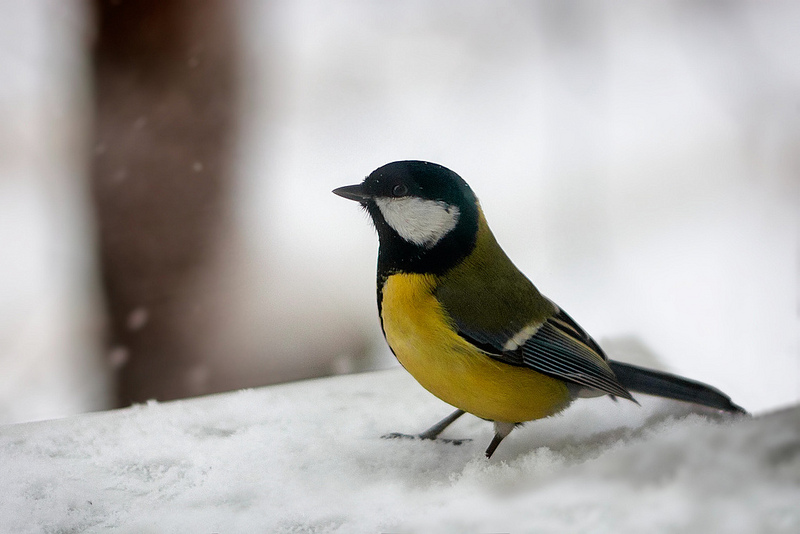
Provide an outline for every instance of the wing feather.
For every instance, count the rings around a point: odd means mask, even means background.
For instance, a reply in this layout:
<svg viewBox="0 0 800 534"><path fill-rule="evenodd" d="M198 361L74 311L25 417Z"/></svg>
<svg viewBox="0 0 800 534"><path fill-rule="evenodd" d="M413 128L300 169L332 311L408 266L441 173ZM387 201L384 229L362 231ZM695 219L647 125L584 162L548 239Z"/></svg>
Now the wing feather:
<svg viewBox="0 0 800 534"><path fill-rule="evenodd" d="M535 332L519 347L513 351L503 350L504 344L514 335L505 333L492 335L486 332L471 332L459 325L460 335L493 358L508 364L525 367L549 376L627 399L634 400L629 392L619 382L611 369L606 362L607 357L592 338L564 312L559 309L556 314L544 321Z"/></svg>

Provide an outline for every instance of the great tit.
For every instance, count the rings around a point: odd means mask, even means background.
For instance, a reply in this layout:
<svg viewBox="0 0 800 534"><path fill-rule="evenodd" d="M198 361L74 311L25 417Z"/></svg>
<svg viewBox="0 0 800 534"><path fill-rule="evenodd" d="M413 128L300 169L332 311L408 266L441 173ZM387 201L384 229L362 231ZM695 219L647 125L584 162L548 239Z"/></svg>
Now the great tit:
<svg viewBox="0 0 800 534"><path fill-rule="evenodd" d="M433 440L450 424L467 412L494 423L495 435L485 453L488 458L517 424L557 414L578 398L608 395L634 401L631 391L681 400L731 412L746 413L723 393L713 387L681 377L610 360L599 346L567 313L537 290L504 253L490 230L475 194L460 176L443 166L423 161L397 161L378 168L360 184L336 188L334 194L360 203L370 216L378 232L377 297L380 320L385 339L400 363L424 388L458 410L416 437Z"/></svg>

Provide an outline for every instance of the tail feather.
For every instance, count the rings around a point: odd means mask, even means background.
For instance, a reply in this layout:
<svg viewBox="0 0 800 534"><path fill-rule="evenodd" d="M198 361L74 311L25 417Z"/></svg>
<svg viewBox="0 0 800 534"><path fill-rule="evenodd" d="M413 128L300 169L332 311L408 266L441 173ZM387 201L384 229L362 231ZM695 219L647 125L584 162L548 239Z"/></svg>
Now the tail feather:
<svg viewBox="0 0 800 534"><path fill-rule="evenodd" d="M656 371L620 362L609 360L608 363L619 381L624 387L631 391L689 402L735 413L747 413L744 409L733 403L729 397L714 387L695 381L664 372Z"/></svg>

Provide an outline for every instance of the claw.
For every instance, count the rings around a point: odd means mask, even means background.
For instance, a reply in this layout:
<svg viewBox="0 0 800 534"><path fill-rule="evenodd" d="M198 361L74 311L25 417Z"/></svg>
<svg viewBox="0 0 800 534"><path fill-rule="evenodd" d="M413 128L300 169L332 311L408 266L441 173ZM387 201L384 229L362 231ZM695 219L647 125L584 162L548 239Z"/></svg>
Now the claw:
<svg viewBox="0 0 800 534"><path fill-rule="evenodd" d="M386 434L380 437L383 439L395 439L399 438L406 439L416 439L419 437L418 436L400 433L394 432L392 433Z"/></svg>
<svg viewBox="0 0 800 534"><path fill-rule="evenodd" d="M439 438L429 437L421 434L419 435L412 435L394 432L396 433L391 433L381 436L382 439L415 439L430 440L454 445L458 446L464 443L472 441L471 439L461 439Z"/></svg>

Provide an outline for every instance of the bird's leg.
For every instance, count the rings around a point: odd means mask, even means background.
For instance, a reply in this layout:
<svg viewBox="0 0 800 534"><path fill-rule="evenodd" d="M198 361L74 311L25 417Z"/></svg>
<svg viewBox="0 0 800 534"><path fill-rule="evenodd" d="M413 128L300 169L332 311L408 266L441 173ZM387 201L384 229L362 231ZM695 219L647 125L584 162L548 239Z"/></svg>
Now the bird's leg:
<svg viewBox="0 0 800 534"><path fill-rule="evenodd" d="M393 438L414 438L431 440L436 438L452 423L465 413L463 410L458 409L422 433L416 436L399 433L391 433L381 437L388 439ZM457 445L470 440L465 439L444 439L443 441Z"/></svg>
<svg viewBox="0 0 800 534"><path fill-rule="evenodd" d="M495 434L489 446L485 452L487 459L491 457L502 440L517 426L513 423L497 422L496 420L494 423L495 430Z"/></svg>
<svg viewBox="0 0 800 534"><path fill-rule="evenodd" d="M435 439L452 423L465 413L463 410L458 409L419 435L419 438L424 439Z"/></svg>

